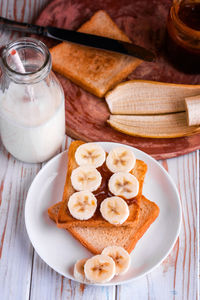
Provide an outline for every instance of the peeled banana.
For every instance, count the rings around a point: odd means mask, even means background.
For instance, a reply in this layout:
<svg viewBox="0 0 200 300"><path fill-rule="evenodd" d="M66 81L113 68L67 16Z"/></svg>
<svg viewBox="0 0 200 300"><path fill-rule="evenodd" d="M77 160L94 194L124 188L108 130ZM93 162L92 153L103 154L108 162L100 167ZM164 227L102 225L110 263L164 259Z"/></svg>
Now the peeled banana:
<svg viewBox="0 0 200 300"><path fill-rule="evenodd" d="M104 283L109 281L116 275L121 275L127 272L130 266L131 260L129 253L122 247L113 245L104 248L101 254L92 257L88 259L86 258L77 261L74 266L74 277L79 281L83 281L87 283Z"/></svg>
<svg viewBox="0 0 200 300"><path fill-rule="evenodd" d="M126 221L129 216L129 208L126 202L122 198L113 196L114 197L109 197L103 200L100 206L100 211L103 218L110 223L114 225L118 225L122 224Z"/></svg>
<svg viewBox="0 0 200 300"><path fill-rule="evenodd" d="M102 255L97 255L87 260L84 266L84 272L87 280L88 280L93 283L105 283L111 280L115 275L116 269L114 260L109 256L108 256L101 254Z"/></svg>
<svg viewBox="0 0 200 300"><path fill-rule="evenodd" d="M126 147L121 147L123 146L119 147L116 147L111 150L108 155L106 160L106 164L109 170L114 173L119 172L127 172L131 171L134 167L135 166L136 158L132 150Z"/></svg>
<svg viewBox="0 0 200 300"><path fill-rule="evenodd" d="M95 196L89 191L79 191L81 192L76 192L71 195L68 202L68 208L70 212L70 213L75 219L82 220L87 220L91 218L94 214L96 210L97 206L97 200Z"/></svg>
<svg viewBox="0 0 200 300"><path fill-rule="evenodd" d="M110 110L111 114L132 114L136 115L139 114L143 115L148 114L158 114L178 112L185 111L185 107L184 98L194 96L200 94L200 85L192 85L174 84L157 82L141 80L132 80L120 84L114 89L106 95L106 101Z"/></svg>
<svg viewBox="0 0 200 300"><path fill-rule="evenodd" d="M110 126L119 131L130 135L143 137L156 138L174 138L179 137L186 136L200 132L200 126L188 126L187 121L186 112L181 113L177 113L161 115L145 115L147 116L141 115L133 115L129 116L125 115L110 115L108 122Z"/></svg>
<svg viewBox="0 0 200 300"><path fill-rule="evenodd" d="M189 97L185 98L185 102L187 118L187 124L190 126L196 125L200 125L200 95L192 97Z"/></svg>
<svg viewBox="0 0 200 300"><path fill-rule="evenodd" d="M103 249L102 254L110 256L115 262L116 268L116 275L121 275L127 272L129 268L131 260L130 257L129 253L122 247L118 246L109 246Z"/></svg>
<svg viewBox="0 0 200 300"><path fill-rule="evenodd" d="M91 166L87 166L83 165L85 166L81 166L73 170L71 176L71 182L73 187L76 191L80 191L87 190L92 192L96 190L100 186L102 179L102 177L100 173L95 167Z"/></svg>
<svg viewBox="0 0 200 300"><path fill-rule="evenodd" d="M112 194L116 196L120 196L126 199L130 199L136 197L139 191L139 183L137 178L133 175L128 172L116 172L118 173L114 173L110 178L108 184L109 189Z"/></svg>
<svg viewBox="0 0 200 300"><path fill-rule="evenodd" d="M84 266L87 260L86 258L79 260L75 263L74 268L74 276L77 280L81 281L85 281L86 277L85 279Z"/></svg>
<svg viewBox="0 0 200 300"><path fill-rule="evenodd" d="M86 165L91 165L95 167L96 168L100 167L104 162L105 160L105 152L103 148L99 145L95 143L86 143L79 146L76 151L75 156L76 161L79 166Z"/></svg>

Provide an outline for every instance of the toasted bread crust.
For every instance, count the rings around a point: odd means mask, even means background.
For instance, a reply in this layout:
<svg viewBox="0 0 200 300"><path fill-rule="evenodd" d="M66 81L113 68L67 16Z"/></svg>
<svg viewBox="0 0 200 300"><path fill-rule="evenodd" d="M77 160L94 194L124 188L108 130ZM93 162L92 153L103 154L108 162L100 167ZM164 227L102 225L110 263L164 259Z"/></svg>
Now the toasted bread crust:
<svg viewBox="0 0 200 300"><path fill-rule="evenodd" d="M118 245L125 248L129 253L133 250L139 240L159 215L159 207L155 203L150 201L143 196L141 198L141 205L139 217L139 220L134 223L134 227L125 227L121 228L117 227L107 228L108 227L94 228L90 228L72 227L67 229L74 237L76 239L85 247L90 251L95 254L99 254L103 249L109 245ZM56 223L60 203L58 203L49 208L48 213L50 218ZM100 238L101 240L101 247L97 248L92 240L90 241L87 240L87 235L93 237L94 240ZM105 245L100 236L109 234L109 238ZM116 242L116 236L125 236L125 240L121 241L120 240Z"/></svg>
<svg viewBox="0 0 200 300"><path fill-rule="evenodd" d="M128 37L116 24L104 10L98 10L90 19L83 24L81 26L78 30L80 32L90 33L96 35L103 36L131 43L131 41ZM102 20L106 20L106 23L103 23ZM94 27L94 23L98 26L96 27L95 25ZM108 25L109 23L109 27L108 29Z"/></svg>
<svg viewBox="0 0 200 300"><path fill-rule="evenodd" d="M136 58L116 53L106 51L73 44L68 42L63 42L54 47L50 50L52 57L52 64L54 71L55 71L66 77L84 89L99 97L103 97L108 90L112 88L123 79L127 77L142 61ZM131 42L127 36L122 32L112 20L107 13L101 10L95 13L92 18L80 27L78 31L113 38L127 42Z"/></svg>
<svg viewBox="0 0 200 300"><path fill-rule="evenodd" d="M130 254L135 247L137 243L142 237L146 231L147 231L151 224L155 221L159 214L160 210L158 206L153 202L149 201L148 199L143 196L142 197L142 202L149 206L151 205L152 209L151 208L151 213L147 218L143 218L142 220L143 215L142 212L140 213L139 217L141 221L141 224L138 224L137 227L138 227L135 233L131 232L133 233L130 235L130 241L127 243L126 248L126 249Z"/></svg>
<svg viewBox="0 0 200 300"><path fill-rule="evenodd" d="M77 149L80 145L85 142L79 141L75 141L70 144L68 155L68 165L65 185L64 188L62 203L61 203L58 215L57 223L58 227L67 228L76 226L89 227L98 227L96 226L105 227L112 227L114 226L102 218L101 214L98 212L91 218L88 220L78 220L72 217L68 209L68 202L69 198L75 191L72 186L71 181L71 174L74 169L78 166L75 160L75 153ZM136 176L139 182L139 194L135 197L135 201L129 206L129 216L127 220L123 224L119 225L114 225L119 227L124 226L133 226L135 221L138 217L143 185L144 179L147 169L147 165L142 161L136 159L136 164L134 168L131 173Z"/></svg>

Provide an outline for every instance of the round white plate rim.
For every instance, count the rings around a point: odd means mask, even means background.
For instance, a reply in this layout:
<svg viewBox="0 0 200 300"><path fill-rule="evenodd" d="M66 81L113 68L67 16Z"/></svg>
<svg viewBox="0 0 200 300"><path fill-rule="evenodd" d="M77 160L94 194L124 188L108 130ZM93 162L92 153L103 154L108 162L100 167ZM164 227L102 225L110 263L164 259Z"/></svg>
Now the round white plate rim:
<svg viewBox="0 0 200 300"><path fill-rule="evenodd" d="M173 180L167 171L152 157L146 153L134 147L126 145L120 143L110 142L96 142L97 144L104 145L108 145L108 147L117 146L122 146L133 149L135 151L140 153L149 159L158 166L161 172L163 172L170 182L176 194L176 198L178 206L178 217L179 215L178 225L176 229L176 233L170 247L163 257L155 265L145 272L140 275L126 280L122 280L118 282L109 282L101 284L94 284L78 280L69 274L69 277L63 272L55 268L51 263L47 262L45 258L39 252L34 241L31 236L29 229L29 224L27 219L28 203L32 190L37 182L38 178L39 178L41 173L45 171L50 165L54 163L55 160L59 160L68 150L68 149L60 153L47 162L40 170L35 177L32 182L28 191L25 204L25 224L28 235L31 242L35 250L41 259L54 270L65 277L72 280L89 285L106 286L119 285L127 283L140 278L151 272L163 262L172 250L175 244L180 232L182 220L182 214L181 203L179 193L177 188Z"/></svg>

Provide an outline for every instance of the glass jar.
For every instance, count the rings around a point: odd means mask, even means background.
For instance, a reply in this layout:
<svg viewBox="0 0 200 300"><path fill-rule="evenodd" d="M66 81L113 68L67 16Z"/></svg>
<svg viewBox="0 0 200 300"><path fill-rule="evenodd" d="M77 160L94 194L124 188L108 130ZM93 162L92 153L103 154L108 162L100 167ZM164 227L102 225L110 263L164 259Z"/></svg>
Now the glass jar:
<svg viewBox="0 0 200 300"><path fill-rule="evenodd" d="M0 130L2 142L7 150L16 158L25 162L34 163L42 162L47 160L56 154L62 143L65 132L65 116L64 95L62 87L54 74L51 70L52 65L50 53L47 47L41 42L32 38L22 38L7 45L2 52L2 71L0 97Z"/></svg>
<svg viewBox="0 0 200 300"><path fill-rule="evenodd" d="M168 16L167 27L167 53L169 58L176 68L186 73L200 73L200 0L174 0Z"/></svg>

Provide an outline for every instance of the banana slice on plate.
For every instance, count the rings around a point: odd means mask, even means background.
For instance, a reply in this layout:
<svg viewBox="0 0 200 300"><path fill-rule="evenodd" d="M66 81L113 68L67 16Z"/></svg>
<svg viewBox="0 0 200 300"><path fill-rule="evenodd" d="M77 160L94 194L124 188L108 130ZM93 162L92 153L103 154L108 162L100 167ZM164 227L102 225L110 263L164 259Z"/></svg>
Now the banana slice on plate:
<svg viewBox="0 0 200 300"><path fill-rule="evenodd" d="M127 219L129 215L129 208L126 202L122 198L118 197L109 197L105 199L104 199L101 204L100 207L100 211L104 219L108 221L110 223L114 225L118 225L124 223Z"/></svg>
<svg viewBox="0 0 200 300"><path fill-rule="evenodd" d="M81 281L85 281L86 277L85 279L84 266L87 260L86 258L79 260L75 263L74 268L74 276L76 279Z"/></svg>
<svg viewBox="0 0 200 300"><path fill-rule="evenodd" d="M91 192L96 190L101 184L102 177L100 173L100 172L97 171L95 167L91 166L80 166L72 171L71 177L71 181L73 188L77 191L81 191L86 190L91 191Z"/></svg>
<svg viewBox="0 0 200 300"><path fill-rule="evenodd" d="M133 175L127 172L117 172L119 173L114 173L110 178L108 184L109 189L112 194L118 196L120 196L126 199L130 199L136 196L138 196L137 195L139 191L139 183L136 177Z"/></svg>
<svg viewBox="0 0 200 300"><path fill-rule="evenodd" d="M87 220L91 218L94 214L96 210L97 206L97 200L95 196L89 191L79 191L81 192L76 192L70 196L68 203L68 207L70 212L73 217L79 220Z"/></svg>
<svg viewBox="0 0 200 300"><path fill-rule="evenodd" d="M85 143L78 147L75 154L75 159L78 165L82 166L83 165L91 165L97 168L99 167L104 163L106 155L104 150L100 145L93 143Z"/></svg>
<svg viewBox="0 0 200 300"><path fill-rule="evenodd" d="M119 172L127 172L131 171L134 167L136 162L136 159L134 154L133 151L125 147L120 147L117 147L111 150L108 155L106 160L106 164L109 170L114 173Z"/></svg>
<svg viewBox="0 0 200 300"><path fill-rule="evenodd" d="M102 254L100 255L96 255L89 259L87 261L84 266L84 269L85 275L88 280L93 283L105 283L109 281L114 277L116 269L114 260L109 256L107 256Z"/></svg>
<svg viewBox="0 0 200 300"><path fill-rule="evenodd" d="M116 268L116 275L121 275L125 273L129 269L130 263L131 262L129 253L122 247L118 246L107 246L102 252L102 254L110 256L115 262Z"/></svg>

